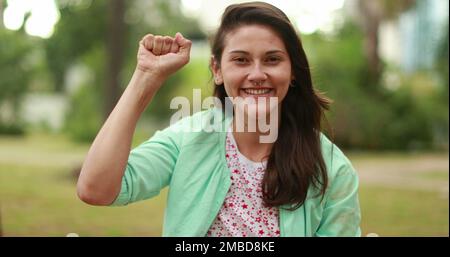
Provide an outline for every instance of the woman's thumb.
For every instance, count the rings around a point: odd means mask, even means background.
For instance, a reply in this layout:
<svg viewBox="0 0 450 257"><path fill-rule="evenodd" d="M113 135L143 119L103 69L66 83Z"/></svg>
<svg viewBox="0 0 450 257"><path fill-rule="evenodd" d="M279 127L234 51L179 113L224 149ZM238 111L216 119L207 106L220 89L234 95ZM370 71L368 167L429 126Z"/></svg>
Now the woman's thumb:
<svg viewBox="0 0 450 257"><path fill-rule="evenodd" d="M183 35L179 32L177 32L175 36L175 40L176 42L180 47L180 49L186 49L186 47L189 51L191 45L191 41L183 37Z"/></svg>

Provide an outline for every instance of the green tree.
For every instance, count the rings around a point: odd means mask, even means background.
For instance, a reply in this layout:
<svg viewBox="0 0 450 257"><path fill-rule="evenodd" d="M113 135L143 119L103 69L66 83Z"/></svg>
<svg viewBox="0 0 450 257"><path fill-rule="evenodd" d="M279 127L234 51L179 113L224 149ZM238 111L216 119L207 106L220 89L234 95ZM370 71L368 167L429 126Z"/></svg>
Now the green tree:
<svg viewBox="0 0 450 257"><path fill-rule="evenodd" d="M60 14L60 20L55 26L53 35L46 41L45 46L47 61L50 69L54 77L55 85L55 89L58 93L63 91L64 81L65 74L69 67L78 61L84 55L88 53L93 49L104 46L106 35L106 13L107 1L94 1L82 0L80 1L57 1Z"/></svg>
<svg viewBox="0 0 450 257"><path fill-rule="evenodd" d="M120 73L123 65L125 37L125 24L124 20L125 6L124 0L113 0L109 1L108 12L108 20L107 24L108 28L107 51L107 70L104 91L105 99L103 115L104 119L106 120L120 96Z"/></svg>
<svg viewBox="0 0 450 257"><path fill-rule="evenodd" d="M327 115L334 133L333 138L337 145L347 148L382 150L390 149L396 150L428 149L435 146L436 136L436 130L443 131L448 130L448 117L446 123L443 117L448 116L448 101L443 105L445 101L437 100L434 90L434 83L427 74L418 74L414 77L404 75L400 76L400 87L396 90L387 90L381 87L377 98L365 85L367 70L366 59L363 46L364 34L358 26L348 22L338 31L334 37L325 37L319 34L304 36L303 41L310 60L314 84L334 101Z"/></svg>
<svg viewBox="0 0 450 257"><path fill-rule="evenodd" d="M15 134L20 134L24 133L19 116L20 103L26 91L27 91L34 67L33 66L33 45L39 45L38 39L27 36L22 29L17 32L4 29L0 29L0 89L0 133Z"/></svg>
<svg viewBox="0 0 450 257"><path fill-rule="evenodd" d="M415 5L415 0L359 0L358 4L361 15L361 23L364 34L364 50L368 66L368 73L366 86L367 86L369 90L376 92L377 87L379 84L380 77L383 69L378 50L379 48L379 28L381 23L386 20L391 20L396 18L401 14Z"/></svg>
<svg viewBox="0 0 450 257"><path fill-rule="evenodd" d="M136 55L138 43L143 36L148 33L170 35L174 35L176 31L180 31L189 38L197 38L202 37L198 24L193 20L185 18L181 13L179 0L164 1L166 0L142 1L135 0L125 1L89 1L85 0L75 1L65 1L59 0L58 4L61 16L53 35L46 43L47 58L56 83L55 90L63 91L64 80L67 70L76 63L81 63L90 68L93 77L82 85L88 89L80 89L84 97L72 96L72 107L67 116L67 131L79 131L75 134L80 134L80 127L73 125L79 122L84 123L81 117L90 120L87 116L101 117L99 123L107 116L115 104L123 88L127 85L136 63ZM178 74L167 81L168 85L158 92L158 100L166 99L174 85L179 84L180 75ZM161 116L169 111L168 108L155 108L151 115ZM90 134L97 129L86 129L86 134ZM91 111L81 115L77 113L90 109ZM92 138L92 135L86 135L77 138ZM89 105L89 108L81 108L81 105Z"/></svg>

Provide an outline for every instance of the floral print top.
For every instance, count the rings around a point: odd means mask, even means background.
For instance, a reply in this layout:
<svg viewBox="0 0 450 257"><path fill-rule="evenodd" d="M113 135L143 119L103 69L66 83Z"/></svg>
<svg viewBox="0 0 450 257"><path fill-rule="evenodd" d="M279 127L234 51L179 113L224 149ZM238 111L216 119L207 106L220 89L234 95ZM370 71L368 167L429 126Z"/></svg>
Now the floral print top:
<svg viewBox="0 0 450 257"><path fill-rule="evenodd" d="M280 236L278 207L264 207L262 197L262 181L267 163L267 161L261 162L255 162L248 159L238 151L232 132L228 131L226 141L226 157L228 166L230 171L231 185L221 208L219 212L207 233L207 236L220 237L273 237Z"/></svg>

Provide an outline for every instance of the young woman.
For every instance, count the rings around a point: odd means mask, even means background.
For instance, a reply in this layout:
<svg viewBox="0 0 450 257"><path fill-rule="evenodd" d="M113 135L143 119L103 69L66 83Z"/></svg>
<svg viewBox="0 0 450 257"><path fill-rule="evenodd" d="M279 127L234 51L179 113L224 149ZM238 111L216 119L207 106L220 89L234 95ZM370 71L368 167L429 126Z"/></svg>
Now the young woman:
<svg viewBox="0 0 450 257"><path fill-rule="evenodd" d="M130 152L131 141L138 118L168 77L189 62L191 42L178 33L174 37L147 35L140 41L136 71L117 105L93 142L82 168L77 187L78 195L84 202L95 205L123 205L157 196L162 188L169 186L163 231L163 236L360 236L360 216L357 174L344 154L321 133L321 120L330 102L313 88L308 62L298 35L287 17L281 10L267 3L254 2L228 6L223 15L221 24L212 43L211 69L214 75L214 94L220 101L219 106L183 119L165 130L156 132L154 136ZM276 115L277 138L271 142L261 142L261 136L268 133L259 129L250 132L248 122L241 123L236 115L216 115L224 112L226 98L250 100L246 105L234 104L234 113L242 111L244 119L256 117L256 124L262 116ZM193 124L203 124L212 117L224 117L218 120L227 130L190 132L186 129ZM277 100L275 104L267 104L269 98ZM245 130L237 130L240 125Z"/></svg>

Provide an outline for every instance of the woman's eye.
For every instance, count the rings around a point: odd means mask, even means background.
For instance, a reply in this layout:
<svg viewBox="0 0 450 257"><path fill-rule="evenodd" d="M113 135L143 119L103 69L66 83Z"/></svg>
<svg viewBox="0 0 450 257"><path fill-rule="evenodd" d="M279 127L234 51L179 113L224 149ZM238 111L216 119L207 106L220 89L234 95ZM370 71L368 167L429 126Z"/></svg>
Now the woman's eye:
<svg viewBox="0 0 450 257"><path fill-rule="evenodd" d="M278 63L281 59L278 57L268 57L266 60L266 62L271 63Z"/></svg>
<svg viewBox="0 0 450 257"><path fill-rule="evenodd" d="M247 63L247 59L242 57L236 57L238 58L234 58L233 61L239 64L242 64Z"/></svg>

